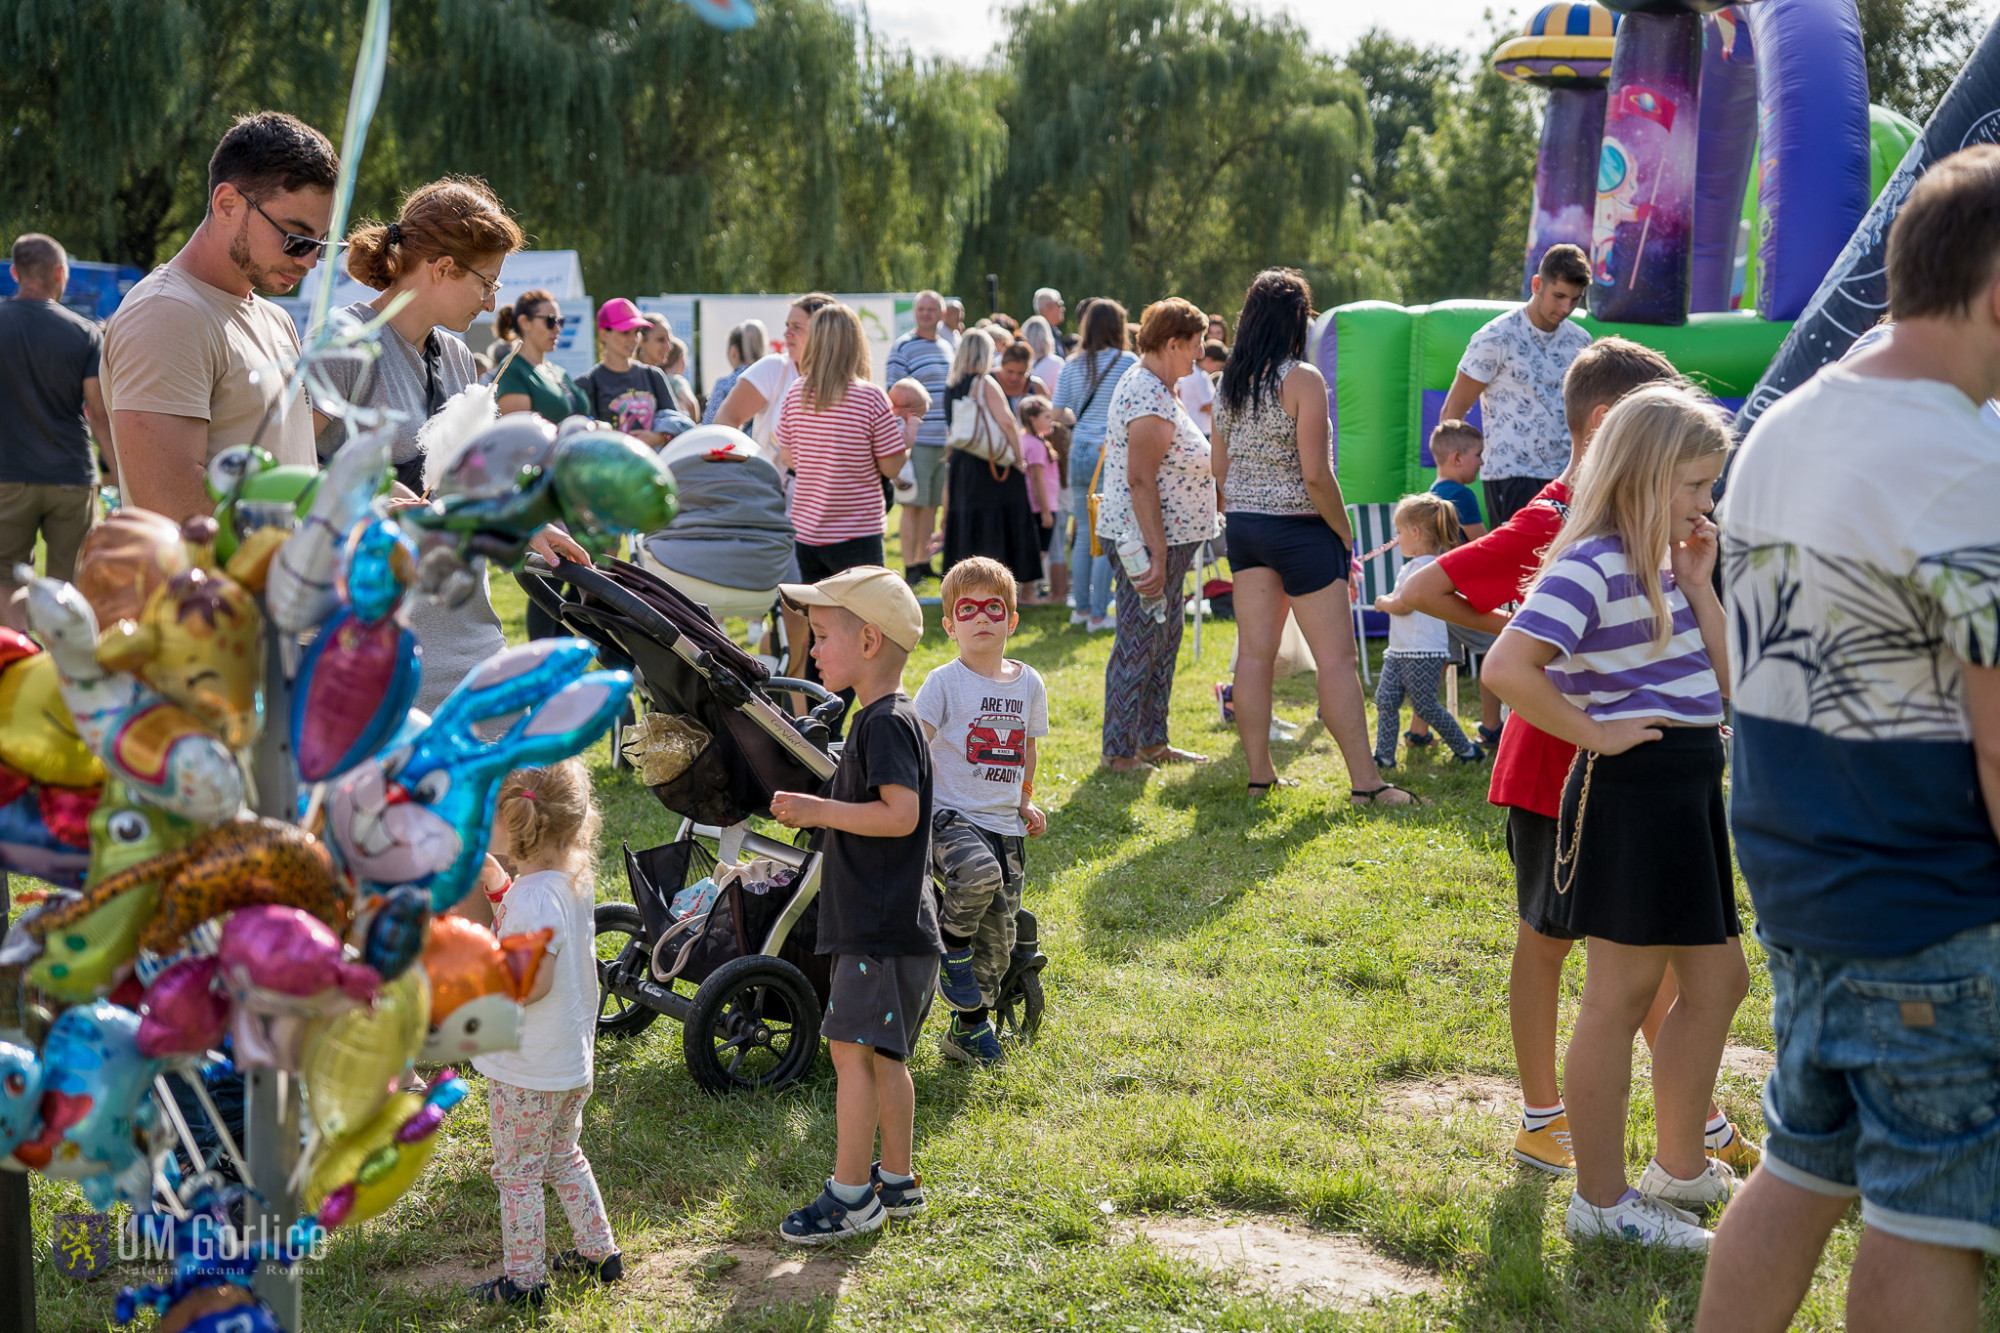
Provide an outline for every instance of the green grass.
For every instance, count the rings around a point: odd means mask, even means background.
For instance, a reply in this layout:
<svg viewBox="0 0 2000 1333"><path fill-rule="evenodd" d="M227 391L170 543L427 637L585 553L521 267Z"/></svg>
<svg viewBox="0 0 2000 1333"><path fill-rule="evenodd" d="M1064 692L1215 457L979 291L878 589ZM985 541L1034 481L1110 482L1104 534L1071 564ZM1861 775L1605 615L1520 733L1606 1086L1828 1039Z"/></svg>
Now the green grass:
<svg viewBox="0 0 2000 1333"><path fill-rule="evenodd" d="M498 1270L499 1234L479 1079L419 1186L384 1218L337 1237L305 1288L307 1329L838 1329L1321 1329L1607 1330L1686 1328L1700 1288L1700 1260L1571 1247L1560 1231L1566 1188L1508 1164L1511 1125L1494 1115L1423 1119L1398 1106L1397 1085L1424 1075L1512 1076L1504 997L1515 914L1499 813L1484 803L1485 776L1418 755L1397 776L1434 804L1414 814L1352 811L1336 749L1317 725L1277 751L1280 770L1303 785L1251 801L1234 736L1217 724L1208 686L1227 669L1234 627L1211 623L1198 665L1184 647L1174 695L1173 737L1219 762L1138 779L1096 767L1108 638L1066 628L1061 610L1029 610L1014 650L1048 678L1053 726L1038 781L1050 831L1030 846L1027 903L1042 919L1050 1009L1040 1042L989 1074L945 1066L928 1041L915 1060L918 1161L933 1201L928 1214L812 1261L811 1273L845 1274L844 1294L788 1300L740 1277L738 1257L768 1251L777 1222L819 1188L834 1147L834 1078L824 1057L802 1085L778 1094L718 1101L698 1091L683 1068L679 1027L664 1019L637 1040L603 1042L584 1137L635 1280L609 1292L563 1287L542 1316L494 1316L420 1280L428 1274L483 1276ZM1126 1236L1135 1216L1253 1213L1344 1234L1439 1274L1442 1292L1345 1315L1267 1297ZM672 818L599 748L591 757L608 818L603 897L624 897L616 841L647 847L672 835ZM43 1263L37 1289L45 1329L102 1329L116 1283L70 1284ZM1850 1220L1831 1245L1798 1327L1835 1330L1859 1224ZM1770 990L1756 965L1752 991L1731 1040L1768 1048ZM1727 1074L1717 1094L1739 1124L1761 1137L1755 1084ZM1637 1081L1628 1150L1636 1173L1651 1144L1650 1100ZM1280 714L1311 717L1310 678L1280 684ZM36 1179L38 1213L79 1206L73 1190ZM911 664L910 689L946 655L936 629ZM503 616L519 634L520 596L496 578ZM1567 975L1566 1023L1581 984L1580 955ZM552 1201L551 1244L569 1244Z"/></svg>

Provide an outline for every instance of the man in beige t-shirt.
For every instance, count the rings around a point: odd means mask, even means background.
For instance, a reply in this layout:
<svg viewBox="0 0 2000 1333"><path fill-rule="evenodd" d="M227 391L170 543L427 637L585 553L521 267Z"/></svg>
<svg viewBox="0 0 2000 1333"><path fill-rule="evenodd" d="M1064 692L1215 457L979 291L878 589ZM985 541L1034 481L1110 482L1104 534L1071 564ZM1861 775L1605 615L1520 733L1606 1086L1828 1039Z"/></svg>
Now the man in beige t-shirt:
<svg viewBox="0 0 2000 1333"><path fill-rule="evenodd" d="M285 386L278 365L298 356L300 343L290 317L256 291L281 293L294 288L325 252L338 166L332 145L320 132L284 113L264 112L240 118L218 144L209 166L210 201L207 215L179 253L135 285L107 325L100 376L110 414L121 497L125 503L159 512L178 521L213 510L203 484L208 460L229 446L250 443ZM258 441L282 463L316 465L310 403L302 393L281 418L272 420Z"/></svg>

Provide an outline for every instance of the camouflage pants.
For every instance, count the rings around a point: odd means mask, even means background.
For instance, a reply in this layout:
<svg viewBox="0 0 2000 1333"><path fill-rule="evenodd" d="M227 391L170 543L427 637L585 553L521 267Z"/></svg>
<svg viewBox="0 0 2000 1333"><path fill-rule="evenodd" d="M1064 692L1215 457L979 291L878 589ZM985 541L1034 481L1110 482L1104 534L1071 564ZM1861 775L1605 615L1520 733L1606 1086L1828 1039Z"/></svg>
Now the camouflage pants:
<svg viewBox="0 0 2000 1333"><path fill-rule="evenodd" d="M992 833L978 827L953 810L938 810L933 817L932 841L933 871L942 888L940 927L945 934L970 938L974 976L980 988L982 1006L991 1007L996 1001L1016 938L1015 914L1021 906L1024 877L1023 838Z"/></svg>

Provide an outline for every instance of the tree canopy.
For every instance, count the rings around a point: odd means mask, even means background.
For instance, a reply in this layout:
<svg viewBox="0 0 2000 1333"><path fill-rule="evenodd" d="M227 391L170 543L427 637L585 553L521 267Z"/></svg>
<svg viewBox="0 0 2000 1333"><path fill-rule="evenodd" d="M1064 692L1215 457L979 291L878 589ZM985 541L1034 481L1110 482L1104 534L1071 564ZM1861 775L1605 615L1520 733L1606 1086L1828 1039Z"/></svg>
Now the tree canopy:
<svg viewBox="0 0 2000 1333"><path fill-rule="evenodd" d="M1117 296L1133 308L1169 292L1227 313L1256 269L1279 263L1306 271L1323 306L1368 296L1411 301L1515 293L1531 195L1541 95L1491 74L1486 58L1370 31L1339 58L1317 50L1290 17L1228 0L1018 0L1007 13L1007 42L983 68L920 58L877 37L843 0L758 0L758 23L734 34L711 29L678 0L407 0L394 6L389 78L359 185L355 216L387 216L406 190L452 172L486 177L539 246L577 248L593 292L871 290L940 286L983 296L985 274L999 274L1002 306L1022 313L1035 286ZM0 68L0 224L54 233L79 257L149 265L170 256L204 214L208 152L234 115L268 106L293 111L338 139L363 6L344 0L0 0L13 58ZM1982 26L1959 0L1859 0L1873 98L1922 119L1956 75Z"/></svg>

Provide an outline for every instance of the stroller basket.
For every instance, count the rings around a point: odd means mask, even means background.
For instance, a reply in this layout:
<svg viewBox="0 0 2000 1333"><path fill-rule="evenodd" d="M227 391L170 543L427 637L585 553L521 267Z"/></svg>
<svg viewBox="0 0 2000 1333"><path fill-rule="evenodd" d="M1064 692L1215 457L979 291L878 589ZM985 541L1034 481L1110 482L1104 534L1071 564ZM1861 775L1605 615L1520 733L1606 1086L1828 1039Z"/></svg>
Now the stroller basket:
<svg viewBox="0 0 2000 1333"><path fill-rule="evenodd" d="M645 922L649 938L657 942L652 964L655 980L701 983L727 962L759 953L799 890L797 884L782 884L762 893L750 891L737 881L720 890L706 914L676 921L669 906L674 895L717 867L713 857L690 836L675 842L636 852L625 843L624 854L632 895ZM817 899L807 905L776 953L804 972L822 998L826 995L829 960L816 956Z"/></svg>
<svg viewBox="0 0 2000 1333"><path fill-rule="evenodd" d="M770 676L763 664L736 645L703 609L661 579L627 562L606 559L599 568L565 562L554 569L553 578L575 588L575 599L560 597L550 580L534 568L519 576L523 587L540 606L597 647L605 661L630 668L639 679L650 707L656 712L691 721L710 737L708 744L667 781L650 788L666 808L706 824L726 826L769 812L770 797L779 791L816 792L833 769L832 761L763 693Z"/></svg>

